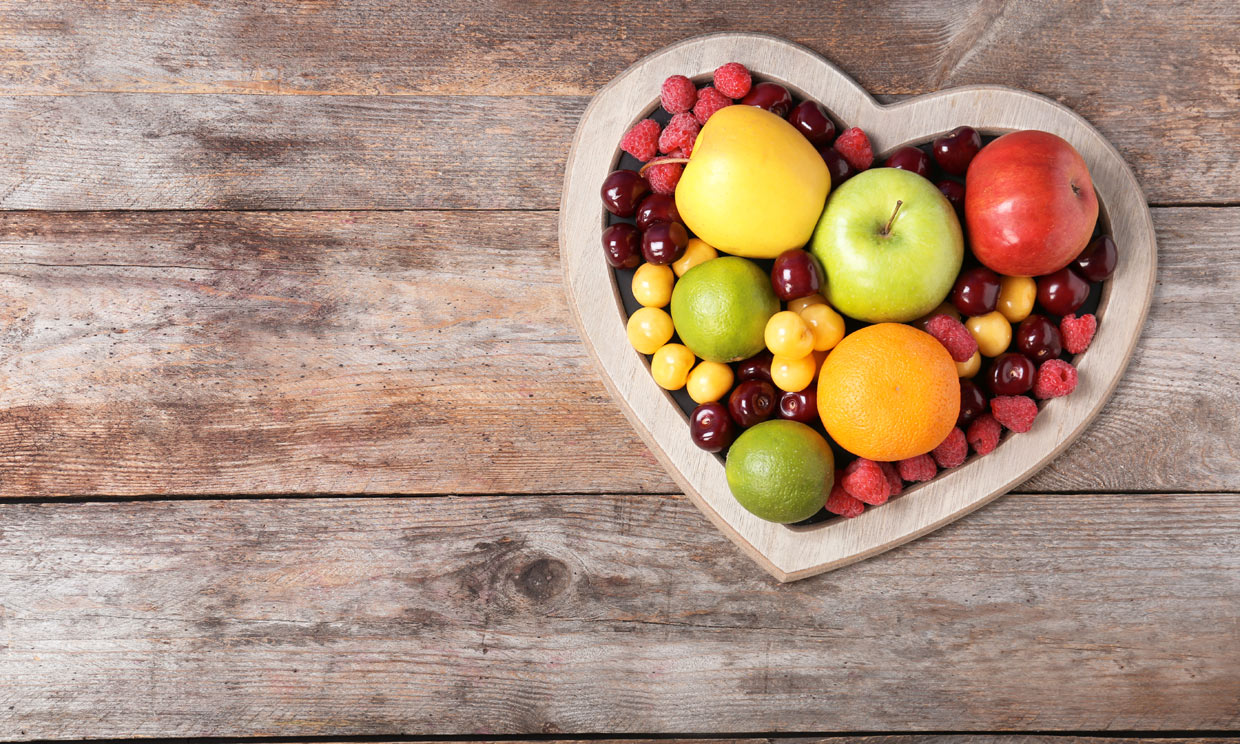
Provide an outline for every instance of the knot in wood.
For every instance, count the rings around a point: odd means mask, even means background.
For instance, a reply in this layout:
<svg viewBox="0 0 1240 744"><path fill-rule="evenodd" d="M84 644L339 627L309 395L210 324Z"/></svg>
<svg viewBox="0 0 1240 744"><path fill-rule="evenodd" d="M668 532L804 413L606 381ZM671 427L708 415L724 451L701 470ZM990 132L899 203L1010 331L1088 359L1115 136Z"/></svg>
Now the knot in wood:
<svg viewBox="0 0 1240 744"><path fill-rule="evenodd" d="M545 602L563 593L571 583L571 571L565 563L556 559L543 557L535 560L525 565L520 571L515 580L517 589L527 598L536 602Z"/></svg>

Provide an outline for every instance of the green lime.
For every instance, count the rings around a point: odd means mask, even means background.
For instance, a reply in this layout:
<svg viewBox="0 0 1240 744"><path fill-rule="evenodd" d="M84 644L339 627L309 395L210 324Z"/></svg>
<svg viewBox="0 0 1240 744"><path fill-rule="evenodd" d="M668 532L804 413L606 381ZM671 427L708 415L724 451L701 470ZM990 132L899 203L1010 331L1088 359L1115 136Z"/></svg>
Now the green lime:
<svg viewBox="0 0 1240 744"><path fill-rule="evenodd" d="M742 433L729 448L726 461L726 477L732 494L745 509L762 519L780 523L793 523L809 518L823 507L834 482L834 459L832 451L823 437L812 428L802 423L786 420L770 420L756 425Z"/></svg>
<svg viewBox="0 0 1240 744"><path fill-rule="evenodd" d="M682 342L700 358L710 361L724 363L746 359L765 349L764 332L767 320L781 308L766 273L752 261L741 257L728 256L709 260L690 269L675 285L671 300L671 314L675 328Z"/></svg>

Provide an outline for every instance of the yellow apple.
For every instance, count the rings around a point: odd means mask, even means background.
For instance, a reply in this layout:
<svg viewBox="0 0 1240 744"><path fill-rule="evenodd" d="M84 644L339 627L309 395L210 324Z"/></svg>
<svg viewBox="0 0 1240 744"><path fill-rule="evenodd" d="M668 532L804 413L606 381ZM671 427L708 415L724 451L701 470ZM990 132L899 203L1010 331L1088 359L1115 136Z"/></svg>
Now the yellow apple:
<svg viewBox="0 0 1240 744"><path fill-rule="evenodd" d="M831 185L829 172L820 154L800 132L779 116L753 106L735 105L716 111L702 128L675 192L676 207L686 226L697 236L720 251L749 258L774 258L786 249L803 247L809 240L821 214Z"/></svg>

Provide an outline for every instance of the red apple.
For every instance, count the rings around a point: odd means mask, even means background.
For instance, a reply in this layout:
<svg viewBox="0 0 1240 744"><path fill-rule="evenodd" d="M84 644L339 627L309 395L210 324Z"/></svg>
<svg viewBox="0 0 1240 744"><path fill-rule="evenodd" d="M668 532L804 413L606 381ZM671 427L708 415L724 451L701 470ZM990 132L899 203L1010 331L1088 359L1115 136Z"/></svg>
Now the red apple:
<svg viewBox="0 0 1240 744"><path fill-rule="evenodd" d="M965 195L965 213L970 246L983 265L1004 276L1038 276L1052 273L1070 264L1084 249L1092 236L1099 208L1089 171L1081 155L1066 141L1045 131L1027 130L1005 134L984 147L967 167Z"/></svg>

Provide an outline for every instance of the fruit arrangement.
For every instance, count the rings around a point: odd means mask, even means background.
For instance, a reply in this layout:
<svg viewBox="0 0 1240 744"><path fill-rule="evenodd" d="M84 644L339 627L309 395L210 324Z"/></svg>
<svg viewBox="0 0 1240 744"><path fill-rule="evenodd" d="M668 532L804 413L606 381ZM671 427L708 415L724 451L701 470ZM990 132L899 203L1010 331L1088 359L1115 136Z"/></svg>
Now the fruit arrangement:
<svg viewBox="0 0 1240 744"><path fill-rule="evenodd" d="M603 232L604 253L626 295L628 342L648 359L651 376L689 413L689 434L696 446L724 457L727 482L738 503L760 518L787 524L857 515L946 470L993 451L1011 433L1029 432L1045 402L1071 393L1079 382L1073 359L1088 348L1099 322L1091 311L1119 259L1114 241L1100 228L1098 202L1085 161L1067 142L1049 133L1027 130L990 138L964 125L919 146L907 145L877 158L865 131L838 123L820 102L796 99L782 84L758 80L740 63L728 63L703 85L677 74L663 82L658 110L629 129L622 139L620 165L600 187L609 222Z"/></svg>

